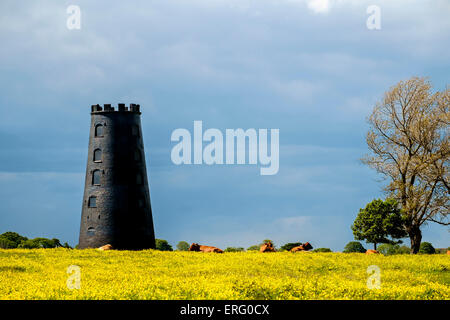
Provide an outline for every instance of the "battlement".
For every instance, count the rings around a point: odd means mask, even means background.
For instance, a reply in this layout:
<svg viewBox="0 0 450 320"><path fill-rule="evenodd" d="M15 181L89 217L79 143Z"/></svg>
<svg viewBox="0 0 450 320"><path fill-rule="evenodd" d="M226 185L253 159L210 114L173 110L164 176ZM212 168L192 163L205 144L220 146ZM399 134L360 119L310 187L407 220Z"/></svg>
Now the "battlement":
<svg viewBox="0 0 450 320"><path fill-rule="evenodd" d="M96 105L92 105L91 108L91 113L96 113L115 112L132 112L141 114L140 113L140 105L138 104L132 104L131 103L129 107L126 107L124 103L119 103L118 106L117 110L109 104L104 104L103 107L98 104Z"/></svg>

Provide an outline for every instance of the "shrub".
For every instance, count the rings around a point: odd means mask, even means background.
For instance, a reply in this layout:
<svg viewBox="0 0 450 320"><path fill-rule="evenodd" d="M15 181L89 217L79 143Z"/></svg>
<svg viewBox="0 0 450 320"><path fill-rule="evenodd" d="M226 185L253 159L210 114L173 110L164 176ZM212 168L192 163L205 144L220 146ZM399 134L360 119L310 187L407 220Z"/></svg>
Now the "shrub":
<svg viewBox="0 0 450 320"><path fill-rule="evenodd" d="M223 251L226 252L243 252L244 250L244 248L240 247L228 247Z"/></svg>
<svg viewBox="0 0 450 320"><path fill-rule="evenodd" d="M383 254L386 255L405 254L409 254L410 252L410 248L406 246L402 245L404 246L389 244L383 244L378 247L378 251Z"/></svg>
<svg viewBox="0 0 450 320"><path fill-rule="evenodd" d="M4 238L0 236L0 248L3 249L8 249L17 248L17 247L16 243L8 239Z"/></svg>
<svg viewBox="0 0 450 320"><path fill-rule="evenodd" d="M350 241L345 247L343 252L346 253L350 253L354 252L365 253L366 249L364 248L360 242L356 241Z"/></svg>
<svg viewBox="0 0 450 320"><path fill-rule="evenodd" d="M316 248L318 249L314 249L313 252L331 252L333 251L329 248Z"/></svg>
<svg viewBox="0 0 450 320"><path fill-rule="evenodd" d="M180 241L176 246L178 251L188 251L190 247L189 243L188 243L185 241Z"/></svg>
<svg viewBox="0 0 450 320"><path fill-rule="evenodd" d="M260 247L261 246L255 245L249 247L248 246L247 251L259 251Z"/></svg>
<svg viewBox="0 0 450 320"><path fill-rule="evenodd" d="M30 239L22 241L19 245L18 248L25 248L29 249L40 248L51 248L62 247L62 246L59 240L55 238L54 239L40 238L33 238L35 239Z"/></svg>
<svg viewBox="0 0 450 320"><path fill-rule="evenodd" d="M408 247L404 245L402 246L400 246L397 253L400 254L410 254L411 249Z"/></svg>
<svg viewBox="0 0 450 320"><path fill-rule="evenodd" d="M156 250L165 251L173 251L173 249L171 245L166 241L168 240L159 239L155 239L156 241Z"/></svg>
<svg viewBox="0 0 450 320"><path fill-rule="evenodd" d="M435 252L435 250L431 243L427 242L422 242L420 246L419 253L424 254L434 254Z"/></svg>
<svg viewBox="0 0 450 320"><path fill-rule="evenodd" d="M392 255L397 254L398 250L400 247L399 245L387 244L383 244L379 245L377 250L384 255Z"/></svg>
<svg viewBox="0 0 450 320"><path fill-rule="evenodd" d="M66 242L61 246L68 249L74 249Z"/></svg>

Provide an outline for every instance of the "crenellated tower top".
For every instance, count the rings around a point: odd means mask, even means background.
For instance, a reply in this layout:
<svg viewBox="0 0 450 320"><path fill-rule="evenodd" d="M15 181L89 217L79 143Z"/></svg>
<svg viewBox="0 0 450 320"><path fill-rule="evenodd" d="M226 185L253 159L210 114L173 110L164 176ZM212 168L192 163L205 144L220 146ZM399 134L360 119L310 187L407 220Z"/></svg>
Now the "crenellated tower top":
<svg viewBox="0 0 450 320"><path fill-rule="evenodd" d="M96 105L92 105L91 108L91 113L96 113L115 112L132 112L140 114L140 105L138 104L133 104L133 103L128 107L126 107L124 103L119 103L118 106L117 110L109 104L104 104L103 107L98 104Z"/></svg>

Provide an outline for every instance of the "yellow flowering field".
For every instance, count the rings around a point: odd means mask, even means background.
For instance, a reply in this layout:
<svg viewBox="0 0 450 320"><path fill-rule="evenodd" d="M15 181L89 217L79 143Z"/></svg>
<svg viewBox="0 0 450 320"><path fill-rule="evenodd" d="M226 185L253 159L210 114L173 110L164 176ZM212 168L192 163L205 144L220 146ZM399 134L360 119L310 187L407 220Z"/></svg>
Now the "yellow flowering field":
<svg viewBox="0 0 450 320"><path fill-rule="evenodd" d="M75 250L59 248L55 249L14 249L0 250L0 299L450 299L450 257L446 255L397 255L393 256L334 253L299 253L281 252L273 253L243 252L218 254L195 252L164 252L153 250L135 251L121 251ZM374 275L368 272L368 267L373 265L379 268L379 288L368 289L368 279Z"/></svg>

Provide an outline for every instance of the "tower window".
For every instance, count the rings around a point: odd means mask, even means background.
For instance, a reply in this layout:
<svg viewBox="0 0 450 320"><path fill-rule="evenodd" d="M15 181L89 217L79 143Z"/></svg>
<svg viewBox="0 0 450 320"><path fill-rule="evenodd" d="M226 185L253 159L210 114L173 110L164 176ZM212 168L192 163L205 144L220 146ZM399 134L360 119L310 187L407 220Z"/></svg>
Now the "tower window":
<svg viewBox="0 0 450 320"><path fill-rule="evenodd" d="M87 230L87 235L92 236L95 234L95 228L91 227L90 226Z"/></svg>
<svg viewBox="0 0 450 320"><path fill-rule="evenodd" d="M102 151L100 149L96 149L94 152L94 162L101 162L102 160Z"/></svg>
<svg viewBox="0 0 450 320"><path fill-rule="evenodd" d="M134 125L132 127L132 135L135 136L139 136L139 130L138 126Z"/></svg>
<svg viewBox="0 0 450 320"><path fill-rule="evenodd" d="M142 176L139 172L136 177L136 182L138 185L142 185L143 181Z"/></svg>
<svg viewBox="0 0 450 320"><path fill-rule="evenodd" d="M100 185L100 182L101 174L100 170L94 170L93 173L92 180L92 184L95 185Z"/></svg>
<svg viewBox="0 0 450 320"><path fill-rule="evenodd" d="M90 196L92 197L89 197L88 203L88 207L91 208L95 208L96 206L96 197L94 196Z"/></svg>
<svg viewBox="0 0 450 320"><path fill-rule="evenodd" d="M140 150L136 149L134 153L134 160L137 161L141 161L141 154Z"/></svg>
<svg viewBox="0 0 450 320"><path fill-rule="evenodd" d="M103 125L101 124L99 124L95 126L95 136L98 137L103 137Z"/></svg>

